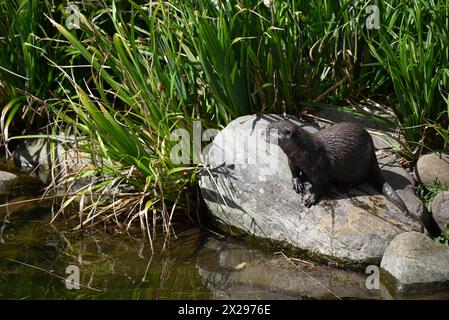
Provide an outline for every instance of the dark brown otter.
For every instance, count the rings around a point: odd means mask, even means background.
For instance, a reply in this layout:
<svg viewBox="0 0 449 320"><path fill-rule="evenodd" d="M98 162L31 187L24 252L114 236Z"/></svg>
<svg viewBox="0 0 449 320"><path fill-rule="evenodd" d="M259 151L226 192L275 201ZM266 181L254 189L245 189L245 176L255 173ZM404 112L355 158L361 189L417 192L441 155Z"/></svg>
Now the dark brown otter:
<svg viewBox="0 0 449 320"><path fill-rule="evenodd" d="M376 156L373 142L369 133L358 125L353 123L339 123L328 127L314 134L310 133L288 120L270 123L264 133L266 141L272 143L277 143L287 156L292 175L293 190L301 194L305 193L304 181L309 181L311 185L310 193L304 200L305 205L309 207L317 203L320 197L326 190L330 183L345 184L355 184L368 181L380 192L405 213L409 214L407 207L394 190L382 177Z"/></svg>

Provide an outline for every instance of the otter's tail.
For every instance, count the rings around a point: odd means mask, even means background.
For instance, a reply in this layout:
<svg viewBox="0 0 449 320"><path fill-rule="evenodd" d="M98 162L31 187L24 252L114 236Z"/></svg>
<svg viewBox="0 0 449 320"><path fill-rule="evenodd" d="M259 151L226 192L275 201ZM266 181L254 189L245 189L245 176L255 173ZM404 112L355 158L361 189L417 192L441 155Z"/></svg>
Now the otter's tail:
<svg viewBox="0 0 449 320"><path fill-rule="evenodd" d="M410 214L405 204L395 191L388 182L384 182L382 186L382 194L386 197L407 215L409 215Z"/></svg>
<svg viewBox="0 0 449 320"><path fill-rule="evenodd" d="M376 170L370 177L370 179L378 191L380 192L394 204L405 214L408 215L410 214L405 204L388 182L385 181L380 172L380 170Z"/></svg>

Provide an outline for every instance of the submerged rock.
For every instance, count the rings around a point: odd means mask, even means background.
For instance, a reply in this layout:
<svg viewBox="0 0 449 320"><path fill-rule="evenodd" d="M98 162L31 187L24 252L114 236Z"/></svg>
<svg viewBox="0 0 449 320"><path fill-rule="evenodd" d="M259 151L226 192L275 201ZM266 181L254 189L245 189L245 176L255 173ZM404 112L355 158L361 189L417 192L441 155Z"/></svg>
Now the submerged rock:
<svg viewBox="0 0 449 320"><path fill-rule="evenodd" d="M445 154L436 153L432 153L420 157L416 165L415 172L416 178L421 182L428 185L433 183L436 181L440 183L445 186L449 187L449 155Z"/></svg>
<svg viewBox="0 0 449 320"><path fill-rule="evenodd" d="M80 142L73 136L58 135L51 138L31 139L26 141L17 148L13 153L13 159L15 164L18 169L24 172L36 172L39 179L43 184L55 183L55 186L64 187L68 187L68 184L76 180L76 184L71 184L69 188L77 189L89 183L92 179L89 177L82 177L85 172L93 168L90 154L78 150ZM70 175L72 177L67 180Z"/></svg>
<svg viewBox="0 0 449 320"><path fill-rule="evenodd" d="M441 192L437 194L437 195L432 202L432 212L433 216L441 231L445 232L448 228L449 220L449 191L444 191L446 192Z"/></svg>
<svg viewBox="0 0 449 320"><path fill-rule="evenodd" d="M383 281L386 283L399 294L409 294L422 293L426 291L445 290L449 289L449 246L440 244L423 234L415 232L407 232L397 236L392 240L388 246L381 263L381 273Z"/></svg>
<svg viewBox="0 0 449 320"><path fill-rule="evenodd" d="M18 176L12 173L4 171L0 171L0 192L4 192L19 182L19 180Z"/></svg>
<svg viewBox="0 0 449 320"><path fill-rule="evenodd" d="M341 265L354 267L374 263L379 263L388 244L395 235L408 231L421 231L421 224L410 217L403 215L397 207L368 184L362 184L345 191L333 186L317 205L307 208L303 205L302 197L293 190L291 184L291 177L286 155L275 145L269 145L261 137L261 133L269 122L283 119L277 115L241 117L233 121L219 133L205 156L205 168L200 179L200 190L211 214L219 227L232 234L243 235L277 248L288 248L292 251L304 253L311 257ZM387 165L382 168L382 173L404 200L411 213L422 215L423 206L413 193L411 186L411 178L404 169ZM306 125L289 118L312 132L318 130L310 125Z"/></svg>

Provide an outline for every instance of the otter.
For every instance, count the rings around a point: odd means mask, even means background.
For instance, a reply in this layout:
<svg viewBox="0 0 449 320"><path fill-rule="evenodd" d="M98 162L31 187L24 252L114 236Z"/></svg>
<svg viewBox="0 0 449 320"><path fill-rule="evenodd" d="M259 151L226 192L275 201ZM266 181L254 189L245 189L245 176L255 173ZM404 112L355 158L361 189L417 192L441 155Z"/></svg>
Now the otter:
<svg viewBox="0 0 449 320"><path fill-rule="evenodd" d="M388 182L382 177L375 152L373 141L369 133L357 124L345 122L332 125L313 134L287 120L270 123L262 134L268 143L277 143L287 156L292 176L293 189L299 194L305 194L304 182L308 180L311 184L310 193L304 200L305 207L310 207L318 202L321 196L326 190L330 183L343 184L356 184L368 181L381 193L399 208L404 214L409 215L407 207Z"/></svg>

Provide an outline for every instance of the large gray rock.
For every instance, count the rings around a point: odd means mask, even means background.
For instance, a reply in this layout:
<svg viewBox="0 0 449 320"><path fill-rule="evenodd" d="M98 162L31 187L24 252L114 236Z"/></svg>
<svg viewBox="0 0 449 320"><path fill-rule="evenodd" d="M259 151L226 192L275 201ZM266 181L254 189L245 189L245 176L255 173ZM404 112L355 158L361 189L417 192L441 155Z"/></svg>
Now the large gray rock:
<svg viewBox="0 0 449 320"><path fill-rule="evenodd" d="M448 228L449 220L449 191L444 191L446 192L441 192L437 194L437 196L433 199L432 204L432 212L433 216L441 231L445 232Z"/></svg>
<svg viewBox="0 0 449 320"><path fill-rule="evenodd" d="M18 176L12 173L4 171L0 171L0 192L4 192L6 191L10 188L15 185L19 182Z"/></svg>
<svg viewBox="0 0 449 320"><path fill-rule="evenodd" d="M384 282L399 294L410 294L423 293L427 291L431 291L449 289L449 246L440 244L423 234L415 232L407 232L397 236L391 241L386 250L381 262L381 275Z"/></svg>
<svg viewBox="0 0 449 320"><path fill-rule="evenodd" d="M433 183L437 181L443 185L449 187L449 155L436 153L432 153L420 157L416 165L415 172L416 178L421 182L428 185Z"/></svg>
<svg viewBox="0 0 449 320"><path fill-rule="evenodd" d="M332 187L317 205L307 208L303 205L301 197L291 187L291 176L285 154L275 145L268 145L261 137L261 133L269 122L282 119L276 115L242 117L233 121L219 133L205 156L206 168L201 176L200 183L201 192L211 213L218 225L228 232L241 235L248 235L278 248L287 248L293 251L305 253L310 257L348 266L357 266L380 262L387 245L393 237L400 233L413 230L421 231L420 223L409 217L404 216L397 207L366 183L345 191ZM405 170L386 165L383 169L384 176L399 192L411 212L421 214L422 204L414 195L410 185L411 179ZM306 124L305 128L311 131L318 130Z"/></svg>

